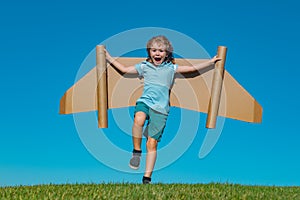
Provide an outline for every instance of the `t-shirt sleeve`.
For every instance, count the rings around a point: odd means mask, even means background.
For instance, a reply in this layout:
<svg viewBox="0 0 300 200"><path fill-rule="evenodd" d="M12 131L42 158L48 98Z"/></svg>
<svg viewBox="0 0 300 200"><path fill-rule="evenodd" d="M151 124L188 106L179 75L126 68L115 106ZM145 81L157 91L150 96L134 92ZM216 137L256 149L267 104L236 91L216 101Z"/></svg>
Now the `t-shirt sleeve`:
<svg viewBox="0 0 300 200"><path fill-rule="evenodd" d="M178 66L177 64L173 64L173 68L176 73Z"/></svg>
<svg viewBox="0 0 300 200"><path fill-rule="evenodd" d="M142 78L143 74L143 63L139 63L135 65L135 69L136 69L140 77L141 76Z"/></svg>

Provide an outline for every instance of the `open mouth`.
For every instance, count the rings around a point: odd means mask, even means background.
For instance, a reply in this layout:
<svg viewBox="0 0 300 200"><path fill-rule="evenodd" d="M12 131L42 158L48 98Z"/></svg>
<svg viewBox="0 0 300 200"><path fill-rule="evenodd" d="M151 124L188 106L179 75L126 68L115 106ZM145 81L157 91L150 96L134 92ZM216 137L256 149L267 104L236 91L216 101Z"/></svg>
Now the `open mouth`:
<svg viewBox="0 0 300 200"><path fill-rule="evenodd" d="M153 59L158 62L161 61L162 58L156 57Z"/></svg>

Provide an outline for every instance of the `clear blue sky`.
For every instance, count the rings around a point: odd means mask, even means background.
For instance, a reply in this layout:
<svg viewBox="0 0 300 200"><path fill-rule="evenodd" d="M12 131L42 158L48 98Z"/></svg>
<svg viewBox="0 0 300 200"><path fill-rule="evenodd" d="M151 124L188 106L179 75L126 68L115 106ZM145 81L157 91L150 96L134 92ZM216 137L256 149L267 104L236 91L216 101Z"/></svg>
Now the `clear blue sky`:
<svg viewBox="0 0 300 200"><path fill-rule="evenodd" d="M300 18L299 11L300 5L296 0L276 1L261 1L255 0L250 2L234 1L163 1L157 2L125 1L17 1L3 2L0 8L0 57L1 73L0 86L1 90L0 151L0 186L13 185L27 185L53 183L141 182L142 170L137 173L126 168L129 162L125 157L111 156L112 165L119 165L127 171L112 168L95 157L82 141L83 136L78 133L72 115L58 115L59 101L63 94L74 82L77 73L83 61L96 45L117 34L132 29L144 27L161 27L185 34L203 46L210 55L214 55L218 45L228 46L228 54L226 64L227 69L243 87L249 91L263 107L263 124L251 124L234 120L226 119L220 136L214 148L203 158L199 159L199 150L207 132L205 128L205 115L183 110L173 109L168 123L172 124L166 130L161 147L167 146L173 136L174 124L178 123L178 116L183 113L192 120L200 116L200 127L190 145L179 158L170 164L154 172L152 182L175 183L173 182L194 183L223 182L262 185L300 185L300 133L298 125L299 117L299 89L298 77L300 73L298 58L300 42ZM131 139L121 131L112 119L109 130L98 131L101 135L106 135L112 143L127 152L131 151ZM98 147L105 158L111 155L105 148ZM92 122L85 126L93 126Z"/></svg>

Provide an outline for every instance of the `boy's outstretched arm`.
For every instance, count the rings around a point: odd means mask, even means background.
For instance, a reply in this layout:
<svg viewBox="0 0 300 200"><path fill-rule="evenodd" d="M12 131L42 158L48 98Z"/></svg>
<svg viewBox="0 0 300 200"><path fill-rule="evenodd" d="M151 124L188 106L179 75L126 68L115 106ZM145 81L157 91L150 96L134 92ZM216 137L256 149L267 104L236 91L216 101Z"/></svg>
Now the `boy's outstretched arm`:
<svg viewBox="0 0 300 200"><path fill-rule="evenodd" d="M108 62L114 66L123 73L137 73L137 69L136 71L135 66L125 66L117 61L110 55L106 49L103 51L105 51L106 57L107 62Z"/></svg>
<svg viewBox="0 0 300 200"><path fill-rule="evenodd" d="M209 67L213 65L218 61L222 59L215 56L213 58L205 62L198 64L190 66L178 66L177 71L175 72L182 73L187 73L196 71Z"/></svg>

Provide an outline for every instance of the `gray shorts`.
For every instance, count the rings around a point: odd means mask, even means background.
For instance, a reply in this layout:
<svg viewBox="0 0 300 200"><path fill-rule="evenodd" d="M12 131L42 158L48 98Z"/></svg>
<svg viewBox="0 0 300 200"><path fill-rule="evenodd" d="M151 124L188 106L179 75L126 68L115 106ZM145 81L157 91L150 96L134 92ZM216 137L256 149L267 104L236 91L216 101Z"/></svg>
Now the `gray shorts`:
<svg viewBox="0 0 300 200"><path fill-rule="evenodd" d="M166 123L168 115L163 114L152 109L149 106L142 102L138 102L136 103L135 112L133 113L139 112L143 112L146 114L146 118L148 121L147 127L146 128L143 134L146 137L150 136L152 138L158 141L158 143L161 139Z"/></svg>

